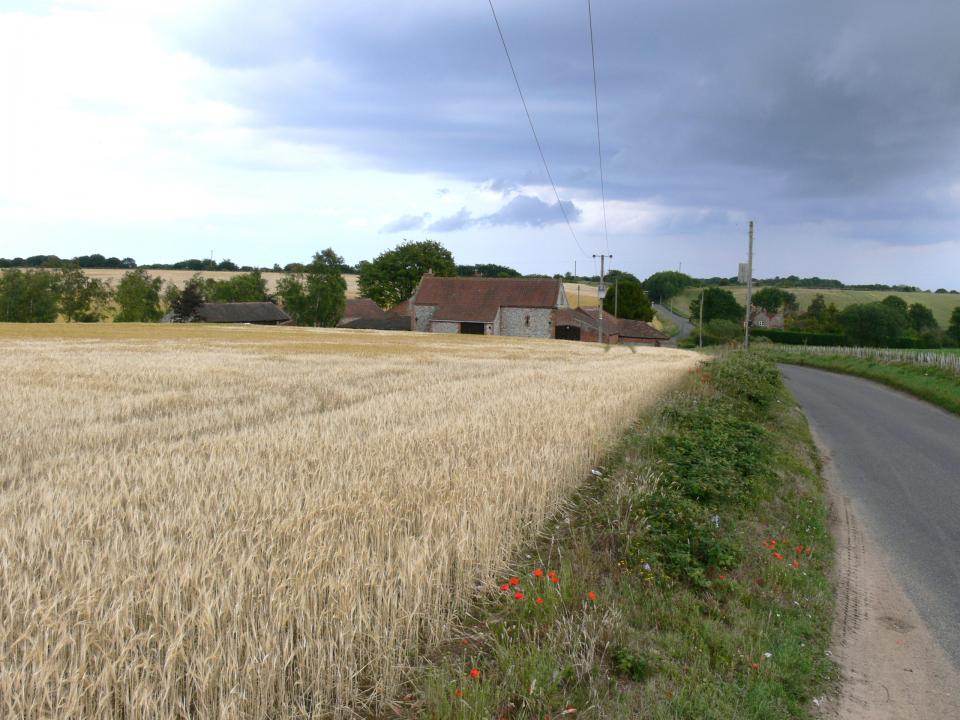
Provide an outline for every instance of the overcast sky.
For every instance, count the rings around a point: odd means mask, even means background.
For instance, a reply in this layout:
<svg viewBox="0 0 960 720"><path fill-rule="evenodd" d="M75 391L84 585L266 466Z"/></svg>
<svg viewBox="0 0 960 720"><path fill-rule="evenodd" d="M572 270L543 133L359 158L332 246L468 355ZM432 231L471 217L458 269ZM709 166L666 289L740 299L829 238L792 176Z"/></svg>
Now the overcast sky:
<svg viewBox="0 0 960 720"><path fill-rule="evenodd" d="M813 3L706 0L594 0L594 16L608 239L601 206L586 0L499 0L495 5L576 242L544 173L486 0L424 0L392 4L377 0L60 0L45 2L0 0L0 256L105 253L152 263L212 255L244 264L285 264L330 245L352 264L403 241L431 238L449 246L460 263L495 262L532 272L594 271L593 253L614 253L614 265L640 275L678 266L695 275L732 275L745 254L747 219L757 220L756 275L817 275L849 281L960 287L960 3L950 0Z"/></svg>

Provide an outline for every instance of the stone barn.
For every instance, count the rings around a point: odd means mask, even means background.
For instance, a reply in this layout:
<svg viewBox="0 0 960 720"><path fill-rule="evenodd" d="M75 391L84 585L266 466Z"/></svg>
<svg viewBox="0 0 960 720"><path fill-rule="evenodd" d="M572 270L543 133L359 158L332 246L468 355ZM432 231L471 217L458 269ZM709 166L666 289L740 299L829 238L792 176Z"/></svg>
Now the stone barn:
<svg viewBox="0 0 960 720"><path fill-rule="evenodd" d="M410 302L411 329L426 332L513 336L551 338L555 337L555 320L557 311L569 308L561 280L555 279L521 278L439 277L427 274L422 279Z"/></svg>

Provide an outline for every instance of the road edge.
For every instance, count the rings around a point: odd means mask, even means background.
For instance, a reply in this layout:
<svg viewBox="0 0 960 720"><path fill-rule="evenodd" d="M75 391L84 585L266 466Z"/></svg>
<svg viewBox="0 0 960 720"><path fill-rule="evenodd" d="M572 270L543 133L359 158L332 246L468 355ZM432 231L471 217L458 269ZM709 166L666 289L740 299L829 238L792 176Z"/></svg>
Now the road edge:
<svg viewBox="0 0 960 720"><path fill-rule="evenodd" d="M837 595L833 624L831 652L840 669L842 682L835 695L821 700L819 717L840 720L897 720L908 717L918 720L960 717L960 674L931 634L898 580L891 572L884 552L861 521L852 499L843 492L843 484L836 471L828 446L808 418L811 434L823 464L822 474L825 481L830 505L830 522L837 554L834 579Z"/></svg>

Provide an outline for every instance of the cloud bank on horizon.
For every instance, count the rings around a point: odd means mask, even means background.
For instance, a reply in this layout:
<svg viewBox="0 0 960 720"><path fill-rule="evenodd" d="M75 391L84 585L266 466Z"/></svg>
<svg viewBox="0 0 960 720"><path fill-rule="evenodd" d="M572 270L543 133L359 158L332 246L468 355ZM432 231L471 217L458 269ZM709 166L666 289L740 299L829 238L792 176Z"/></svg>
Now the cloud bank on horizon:
<svg viewBox="0 0 960 720"><path fill-rule="evenodd" d="M151 261L213 255L253 264L293 261L329 245L355 263L407 238L431 237L448 245L461 262L499 262L533 273L592 267L572 239L537 153L486 2L426 0L394 7L370 0L313 2L57 0L0 4L0 92L11 104L0 116L0 255L105 253ZM613 251L616 265L642 275L679 264L695 275L732 275L743 254L746 219L758 220L757 274L814 274L858 282L894 282L953 287L960 262L960 42L960 5L943 0L815 7L791 4L704 0L594 3L608 239L601 209L586 3L531 0L522 4L498 3L498 13L565 210L586 253Z"/></svg>

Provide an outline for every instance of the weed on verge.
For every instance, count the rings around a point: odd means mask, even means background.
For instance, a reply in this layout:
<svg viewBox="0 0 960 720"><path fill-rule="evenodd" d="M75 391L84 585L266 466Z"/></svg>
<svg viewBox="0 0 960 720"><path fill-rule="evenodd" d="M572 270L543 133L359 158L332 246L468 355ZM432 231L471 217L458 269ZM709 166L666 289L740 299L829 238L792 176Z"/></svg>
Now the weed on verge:
<svg viewBox="0 0 960 720"><path fill-rule="evenodd" d="M584 488L567 514L558 516L511 577L501 578L498 595L484 600L464 625L461 649L436 656L405 706L411 716L434 718L556 718L560 717L743 718L809 717L813 698L824 693L837 679L828 651L834 599L828 577L832 554L823 484L805 420L785 391L773 365L763 359L732 352L693 375L685 388L627 434L605 471Z"/></svg>

